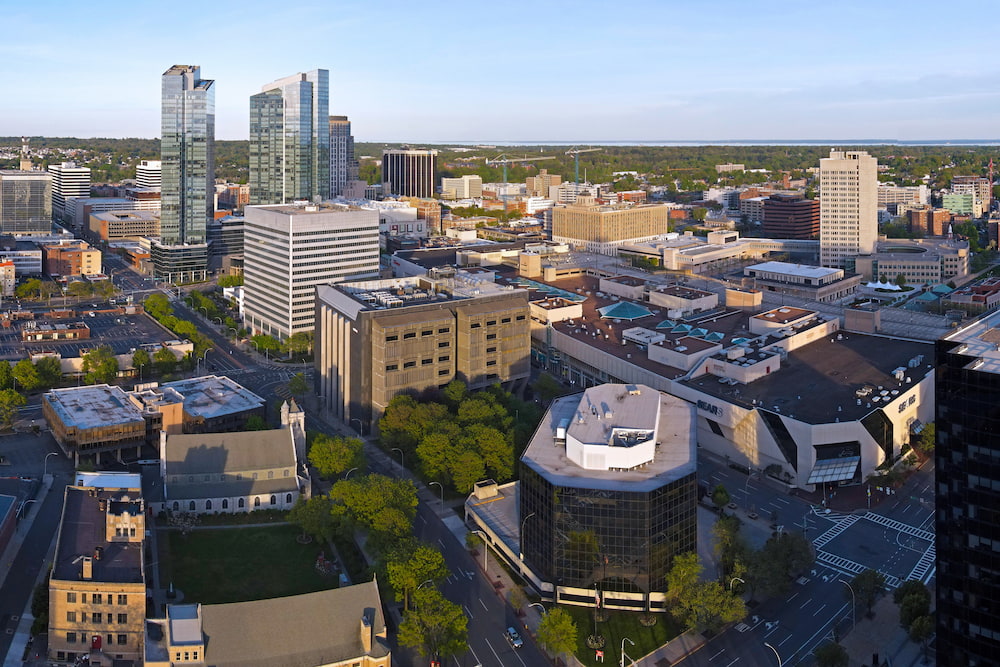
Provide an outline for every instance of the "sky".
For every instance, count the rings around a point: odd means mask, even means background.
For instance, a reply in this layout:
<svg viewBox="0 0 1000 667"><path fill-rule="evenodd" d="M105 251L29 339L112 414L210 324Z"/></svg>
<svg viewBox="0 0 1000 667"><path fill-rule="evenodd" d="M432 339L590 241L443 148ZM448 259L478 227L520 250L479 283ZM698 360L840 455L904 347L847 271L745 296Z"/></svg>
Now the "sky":
<svg viewBox="0 0 1000 667"><path fill-rule="evenodd" d="M768 3L733 0L528 1L346 0L269 2L217 0L149 2L38 0L0 0L4 39L0 43L0 136L153 137L160 136L160 76L173 64L199 65L203 78L216 80L216 139L247 139L249 97L271 80L321 67L330 71L330 114L350 116L355 140L420 143L479 142L624 142L760 140L994 140L1000 137L1000 60L992 53L1000 12L997 0L886 0Z"/></svg>

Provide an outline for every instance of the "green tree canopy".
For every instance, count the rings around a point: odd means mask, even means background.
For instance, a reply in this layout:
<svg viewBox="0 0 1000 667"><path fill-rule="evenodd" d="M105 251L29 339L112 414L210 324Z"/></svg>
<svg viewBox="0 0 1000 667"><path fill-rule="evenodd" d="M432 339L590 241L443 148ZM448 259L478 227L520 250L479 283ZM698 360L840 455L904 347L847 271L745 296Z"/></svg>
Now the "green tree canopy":
<svg viewBox="0 0 1000 667"><path fill-rule="evenodd" d="M343 473L352 468L360 468L364 466L365 460L363 451L364 443L360 439L347 437L335 436L319 433L313 440L308 451L307 457L309 461L318 471L322 477L329 478Z"/></svg>
<svg viewBox="0 0 1000 667"><path fill-rule="evenodd" d="M13 369L10 363L0 359L0 389L4 389L13 388L14 382L14 378Z"/></svg>
<svg viewBox="0 0 1000 667"><path fill-rule="evenodd" d="M575 652L578 632L576 625L568 612L560 607L554 607L544 614L537 628L537 639L539 644L548 651L556 655L571 654Z"/></svg>
<svg viewBox="0 0 1000 667"><path fill-rule="evenodd" d="M547 373L541 373L537 379L532 385L532 389L542 403L546 404L550 402L564 391L562 387L552 376Z"/></svg>
<svg viewBox="0 0 1000 667"><path fill-rule="evenodd" d="M220 287L232 287L239 286L244 284L244 279L242 275L224 275L218 277L217 284Z"/></svg>
<svg viewBox="0 0 1000 667"><path fill-rule="evenodd" d="M82 367L85 382L89 384L110 383L117 378L119 368L117 359L109 346L101 346L87 352L82 355L83 362Z"/></svg>
<svg viewBox="0 0 1000 667"><path fill-rule="evenodd" d="M934 423L927 423L923 428L915 440L912 441L914 449L924 457L929 457L933 455L936 441L936 429Z"/></svg>
<svg viewBox="0 0 1000 667"><path fill-rule="evenodd" d="M41 380L38 373L30 359L25 358L18 361L14 366L12 370L12 374L16 381L17 388L22 391L27 392L33 391L41 387Z"/></svg>
<svg viewBox="0 0 1000 667"><path fill-rule="evenodd" d="M328 495L316 495L307 501L300 496L295 505L287 516L288 521L300 527L304 533L324 542L332 538L337 528L337 523L332 512L332 503Z"/></svg>
<svg viewBox="0 0 1000 667"><path fill-rule="evenodd" d="M849 656L847 650L842 646L835 642L826 642L817 648L814 652L817 667L847 667L849 663Z"/></svg>
<svg viewBox="0 0 1000 667"><path fill-rule="evenodd" d="M144 309L153 317L158 320L173 314L173 309L168 299L165 295L159 293L155 293L149 295L143 302Z"/></svg>
<svg viewBox="0 0 1000 667"><path fill-rule="evenodd" d="M910 625L909 632L909 638L913 641L921 644L922 648L926 650L926 642L934 632L934 622L933 617L929 615L925 615L914 619Z"/></svg>
<svg viewBox="0 0 1000 667"><path fill-rule="evenodd" d="M162 347L155 351L152 358L155 365L159 373L166 374L173 372L177 364L177 359L172 351L166 347Z"/></svg>
<svg viewBox="0 0 1000 667"><path fill-rule="evenodd" d="M449 601L435 588L427 586L414 591L414 610L406 612L398 632L398 640L401 645L415 649L422 656L436 656L444 658L463 653L467 650L467 619L461 607Z"/></svg>
<svg viewBox="0 0 1000 667"><path fill-rule="evenodd" d="M360 478L354 477L336 482L331 489L330 496L334 503L334 515L344 515L354 526L369 530L369 544L376 553L384 553L412 532L412 522L415 516L417 503L416 489L410 480L396 480L380 475L371 474Z"/></svg>
<svg viewBox="0 0 1000 667"><path fill-rule="evenodd" d="M794 577L812 565L815 555L810 541L799 533L781 533L768 539L763 548L754 554L751 561L749 574L755 587L768 595L781 595L787 593Z"/></svg>
<svg viewBox="0 0 1000 667"><path fill-rule="evenodd" d="M266 421L262 416L254 414L247 418L247 420L244 426L245 430L250 431L261 431L269 429Z"/></svg>
<svg viewBox="0 0 1000 667"><path fill-rule="evenodd" d="M885 589L885 576L876 570L870 569L866 569L854 577L850 583L857 596L859 602L867 607L868 613L871 613L872 608L876 599Z"/></svg>
<svg viewBox="0 0 1000 667"><path fill-rule="evenodd" d="M904 582L893 591L893 600L897 605L902 603L905 598L915 595L926 599L929 605L931 598L930 592L925 584L919 580L910 579Z"/></svg>
<svg viewBox="0 0 1000 667"><path fill-rule="evenodd" d="M440 550L424 544L415 544L405 540L400 546L389 554L385 564L388 580L398 599L402 597L405 609L409 609L409 595L425 582L430 581L436 584L448 577L450 573Z"/></svg>
<svg viewBox="0 0 1000 667"><path fill-rule="evenodd" d="M9 428L13 423L17 415L18 408L26 405L26 400L24 396L12 389L4 389L0 391L0 424L5 428Z"/></svg>
<svg viewBox="0 0 1000 667"><path fill-rule="evenodd" d="M281 343L273 336L265 334L259 334L254 336L250 339L254 344L255 349L259 352L270 351L279 351L281 348Z"/></svg>
<svg viewBox="0 0 1000 667"><path fill-rule="evenodd" d="M309 390L309 385L303 373L297 373L289 380L287 386L290 393L295 396L301 396L306 394Z"/></svg>
<svg viewBox="0 0 1000 667"><path fill-rule="evenodd" d="M899 605L899 612L900 624L902 628L908 631L914 621L918 618L926 616L930 613L930 601L928 597L920 593L912 593L902 599Z"/></svg>
<svg viewBox="0 0 1000 667"><path fill-rule="evenodd" d="M688 629L718 629L721 625L742 619L746 614L745 604L742 599L725 590L719 582L715 581L704 582L699 579L703 569L695 552L678 555L674 560L674 564L667 576L667 598L671 606L671 614Z"/></svg>
<svg viewBox="0 0 1000 667"><path fill-rule="evenodd" d="M285 352L291 355L303 355L311 353L314 343L314 334L311 330L307 332L298 332L292 335L283 342L283 348Z"/></svg>
<svg viewBox="0 0 1000 667"><path fill-rule="evenodd" d="M149 353L144 349L138 349L133 353L132 362L132 366L137 369L143 369L151 363L151 359Z"/></svg>
<svg viewBox="0 0 1000 667"><path fill-rule="evenodd" d="M713 490L711 496L712 502L720 510L730 503L731 499L730 495L724 485L720 483Z"/></svg>
<svg viewBox="0 0 1000 667"><path fill-rule="evenodd" d="M53 356L44 356L39 358L35 366L37 372L42 386L48 388L57 386L62 381L62 372L60 359ZM2 373L2 366L0 366L0 373Z"/></svg>

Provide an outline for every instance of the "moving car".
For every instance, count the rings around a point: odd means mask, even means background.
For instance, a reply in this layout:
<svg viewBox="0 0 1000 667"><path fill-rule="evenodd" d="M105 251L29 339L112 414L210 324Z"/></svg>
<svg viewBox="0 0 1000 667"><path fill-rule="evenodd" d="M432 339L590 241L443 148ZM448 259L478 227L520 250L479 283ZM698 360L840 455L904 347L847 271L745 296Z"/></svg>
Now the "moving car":
<svg viewBox="0 0 1000 667"><path fill-rule="evenodd" d="M508 627L505 632L505 636L508 642L513 648L518 649L523 646L523 642L518 632L512 627Z"/></svg>

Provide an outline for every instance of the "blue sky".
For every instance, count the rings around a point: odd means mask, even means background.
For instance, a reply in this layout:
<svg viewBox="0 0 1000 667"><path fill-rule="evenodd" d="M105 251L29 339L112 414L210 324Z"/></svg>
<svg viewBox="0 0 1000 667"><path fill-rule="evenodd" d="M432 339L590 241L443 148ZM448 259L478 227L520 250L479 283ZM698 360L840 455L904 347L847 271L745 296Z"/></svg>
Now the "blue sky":
<svg viewBox="0 0 1000 667"><path fill-rule="evenodd" d="M664 141L800 139L995 139L1000 137L1000 62L992 53L1000 12L995 0L822 2L756 3L748 0L588 2L335 0L314 2L202 1L69 3L64 0L0 1L4 40L0 41L0 135L159 137L159 77L171 64L200 64L203 77L216 80L217 139L247 138L249 96L273 79L318 67L331 70L330 113L349 115L358 141Z"/></svg>

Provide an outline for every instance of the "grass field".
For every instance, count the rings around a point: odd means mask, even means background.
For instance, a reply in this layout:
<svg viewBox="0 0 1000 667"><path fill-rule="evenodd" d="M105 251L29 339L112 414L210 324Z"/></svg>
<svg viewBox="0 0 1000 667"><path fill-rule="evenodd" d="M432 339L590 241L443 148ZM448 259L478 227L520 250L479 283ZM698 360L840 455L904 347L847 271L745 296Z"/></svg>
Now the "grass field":
<svg viewBox="0 0 1000 667"><path fill-rule="evenodd" d="M294 538L301 533L296 527L288 525L269 527L237 528L192 531L185 537L177 530L160 532L161 558L161 582L164 587L171 581L184 595L185 602L216 604L294 595L337 587L337 574L326 576L317 573L314 565L322 546L316 542L301 546Z"/></svg>
<svg viewBox="0 0 1000 667"><path fill-rule="evenodd" d="M640 614L632 612L610 611L608 620L598 624L598 633L604 636L606 643L604 650L605 658L603 663L596 660L594 650L586 646L587 636L594 633L593 609L567 605L562 607L570 613L577 627L577 647L576 656L584 666L605 667L610 664L618 665L623 636L635 642L634 647L625 642L626 655L636 660L658 648L681 633L681 629L676 626L669 615L661 613L655 614L658 623L652 627L643 627L639 622Z"/></svg>

